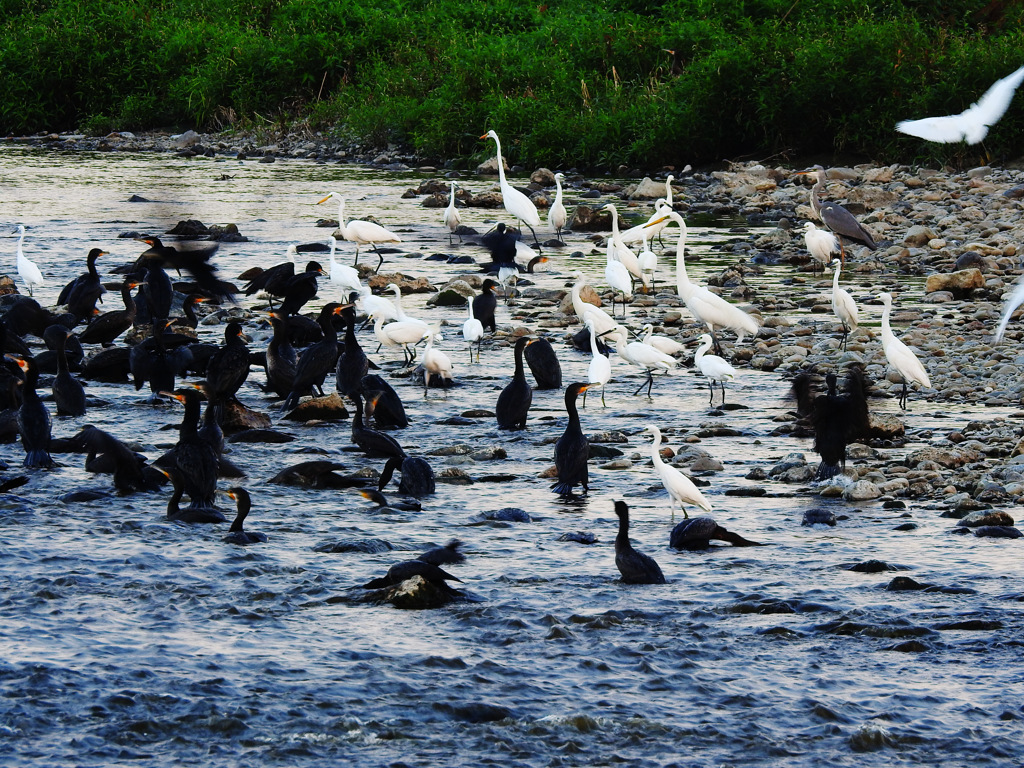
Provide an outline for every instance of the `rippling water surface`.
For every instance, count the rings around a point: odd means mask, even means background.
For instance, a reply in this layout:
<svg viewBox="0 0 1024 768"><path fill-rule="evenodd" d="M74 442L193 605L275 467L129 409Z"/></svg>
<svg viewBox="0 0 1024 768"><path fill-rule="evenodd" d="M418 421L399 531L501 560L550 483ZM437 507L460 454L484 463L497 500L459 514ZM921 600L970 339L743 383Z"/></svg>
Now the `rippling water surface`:
<svg viewBox="0 0 1024 768"><path fill-rule="evenodd" d="M395 437L422 453L455 444L504 447L507 459L457 464L480 482L439 486L422 511L382 515L352 491L295 489L265 482L287 464L325 456L355 469L382 465L350 451L349 424L274 425L298 438L285 445L234 444L231 459L247 471L255 505L248 527L268 534L269 542L247 548L222 543L223 527L182 526L164 521L165 494L146 494L65 505L58 498L71 489L108 487L110 478L85 473L81 455L60 454L58 470L32 471L29 484L0 499L0 765L27 765L407 765L1020 765L1024 750L1020 547L1013 541L952 536L938 509L910 504L907 511L819 498L795 486L768 482L762 499L724 495L792 451L810 451L807 441L769 435L789 406L781 375L742 370L729 398L750 408L711 415L703 382L688 367L656 383L653 400L631 396L641 377L616 360L605 409L594 396L581 416L587 433L622 430L630 469L591 468L591 495L577 506L559 502L541 477L565 421L561 392L537 391L526 433L498 433L491 418L451 427L437 422L473 409L491 409L511 370L511 349L500 341L485 345L481 365L469 365L459 333L463 310L425 308L425 294L407 297L407 310L432 321L450 320L442 347L455 361L458 387L425 399L416 379L393 378L414 423ZM437 251L486 256L472 244L449 248L440 212L400 196L421 177L306 162L244 163L166 157L43 153L7 148L0 152L0 226L28 225L25 253L40 264L48 282L36 297L51 304L95 244L110 251L100 270L135 259L140 244L115 238L121 231L162 231L181 219L237 224L250 243L223 245L216 258L224 277L282 261L288 244L327 240L314 221L337 211L312 204L333 188L349 194L348 216L373 215L407 240L384 266L440 283L465 268L422 258ZM765 547L681 553L668 549L668 501L649 464L647 422L659 423L673 446L705 427L730 427L739 434L699 439L725 468L706 477L716 520ZM351 603L351 589L422 549L456 536L465 542L467 563L451 567L477 601L421 612ZM87 422L141 443L151 460L174 444L181 406L150 406L129 385L89 385L103 402L81 419L54 419L54 436L68 436ZM634 545L658 559L670 583L660 586L624 586L615 571L613 499L631 502ZM577 268L601 279L604 253L569 260L570 250L591 251L585 237L575 236L534 281L542 288L566 287ZM913 400L907 429L945 433L983 412L944 414ZM895 574L850 572L846 565L882 559L937 590L893 592L883 589ZM399 550L372 555L316 553L318 543L383 538ZM729 237L725 230L693 229L696 277L716 266L709 244ZM556 343L566 382L585 379L589 357ZM836 528L800 527L805 508L830 505L842 519ZM531 523L478 522L479 515L510 505L527 510ZM538 325L530 302L499 310L499 324ZM256 385L264 375L255 369L239 396L250 405L277 414ZM463 221L483 232L495 212L467 210ZM13 473L24 458L19 443L0 446ZM14 275L14 238L1 238L4 269ZM596 534L593 546L558 540L574 530ZM269 330L252 321L253 349L265 345ZM881 453L889 460L921 446L920 440ZM792 270L780 266L757 278L767 284ZM436 472L465 458L430 457ZM376 355L388 374L400 368L393 356ZM200 330L219 340L222 324ZM317 302L336 299L326 286ZM154 202L127 203L133 193ZM917 530L893 530L911 519Z"/></svg>

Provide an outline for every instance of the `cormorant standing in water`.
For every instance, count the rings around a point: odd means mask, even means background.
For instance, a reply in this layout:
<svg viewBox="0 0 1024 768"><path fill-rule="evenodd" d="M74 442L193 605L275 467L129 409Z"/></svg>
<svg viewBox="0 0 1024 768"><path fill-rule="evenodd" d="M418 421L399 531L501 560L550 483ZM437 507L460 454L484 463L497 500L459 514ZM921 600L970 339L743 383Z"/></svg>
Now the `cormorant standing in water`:
<svg viewBox="0 0 1024 768"><path fill-rule="evenodd" d="M428 462L423 458L414 456L390 457L381 472L378 484L378 491L382 491L390 481L396 468L400 471L402 476L399 485L399 491L409 496L418 497L433 494L435 490L435 476Z"/></svg>
<svg viewBox="0 0 1024 768"><path fill-rule="evenodd" d="M588 471L589 441L582 431L576 401L579 394L588 388L590 384L577 382L567 388L565 394L565 406L569 416L569 420L564 432L555 445L554 455L558 481L552 487L553 491L563 496L571 495L576 485L582 485L584 494L589 491L588 480Z"/></svg>
<svg viewBox="0 0 1024 768"><path fill-rule="evenodd" d="M91 322L97 302L105 291L95 265L96 259L108 253L98 248L92 248L87 255L87 272L74 279L63 288L57 300L57 305L67 305L68 311L75 316L77 323L85 320Z"/></svg>
<svg viewBox="0 0 1024 768"><path fill-rule="evenodd" d="M226 522L226 518L220 510L214 507L209 508L195 509L191 507L180 509L179 504L185 492L185 485L180 471L174 468L168 468L163 473L172 481L173 492L171 497L168 501L166 511L167 519L171 521L197 524L204 523L214 524Z"/></svg>
<svg viewBox="0 0 1024 768"><path fill-rule="evenodd" d="M524 336L517 339L514 350L515 367L512 380L502 391L499 395L496 406L496 418L499 429L516 430L525 429L529 409L532 403L532 389L525 376L524 369L524 352L535 340Z"/></svg>
<svg viewBox="0 0 1024 768"><path fill-rule="evenodd" d="M319 263L311 260L307 265L305 271L297 274L286 282L283 287L282 298L278 311L282 316L286 316L297 313L302 307L316 296L318 289L318 277L326 274Z"/></svg>
<svg viewBox="0 0 1024 768"><path fill-rule="evenodd" d="M68 366L68 361L65 347L68 338L72 335L70 331L62 328L62 333L57 336L57 353L58 369L52 385L52 391L58 415L75 416L83 416L86 411L86 395L84 387L71 373Z"/></svg>
<svg viewBox="0 0 1024 768"><path fill-rule="evenodd" d="M361 384L361 390L367 399L367 410L366 417L368 422L372 407L372 415L377 428L396 428L403 429L407 427L409 422L402 402L396 391L380 376L376 374L364 375Z"/></svg>
<svg viewBox="0 0 1024 768"><path fill-rule="evenodd" d="M406 458L407 454L398 442L388 434L364 426L364 408L362 396L357 392L352 397L356 404L356 413L353 418L351 435L353 443L369 458L396 458L400 460Z"/></svg>
<svg viewBox="0 0 1024 768"><path fill-rule="evenodd" d="M629 514L628 505L622 501L615 501L614 506L615 512L619 519L618 533L615 540L615 562L624 583L633 584L665 584L666 580L659 566L653 558L636 550L632 545L629 538Z"/></svg>
<svg viewBox="0 0 1024 768"><path fill-rule="evenodd" d="M826 375L827 392L811 399L810 380L808 374L801 374L794 379L793 387L801 414L809 416L815 435L814 450L822 456L815 477L816 481L828 479L842 473L845 469L847 444L869 437L869 415L866 394L867 385L862 370L856 366L851 366L846 381L846 394L839 395L837 388L837 376L831 372Z"/></svg>
<svg viewBox="0 0 1024 768"><path fill-rule="evenodd" d="M31 359L16 358L15 361L24 374L22 385L22 402L17 414L18 428L26 455L23 465L27 467L40 467L49 468L54 466L49 450L51 439L51 420L48 410L39 397L36 388L38 380L38 369Z"/></svg>
<svg viewBox="0 0 1024 768"><path fill-rule="evenodd" d="M494 279L486 278L483 283L480 294L472 299L473 316L480 322L484 329L496 333L495 313L497 305L497 299L493 289L499 285Z"/></svg>
<svg viewBox="0 0 1024 768"><path fill-rule="evenodd" d="M266 369L267 389L275 393L280 397L287 397L293 388L298 357L296 351L289 338L289 328L284 318L279 313L270 313L269 317L273 332L273 336L266 349Z"/></svg>
<svg viewBox="0 0 1024 768"><path fill-rule="evenodd" d="M282 406L285 411L295 408L304 394L311 393L315 389L323 396L322 384L328 372L335 367L338 356L338 348L337 333L333 325L332 319L334 314L339 314L344 306L334 302L324 305L318 317L318 322L324 335L322 340L306 348L298 360L292 389Z"/></svg>
<svg viewBox="0 0 1024 768"><path fill-rule="evenodd" d="M221 405L234 396L249 376L249 350L243 338L241 325L237 322L229 322L225 329L225 345L217 350L211 357L207 365L207 374L204 390L207 398L213 405Z"/></svg>
<svg viewBox="0 0 1024 768"><path fill-rule="evenodd" d="M247 490L241 487L232 487L227 491L227 495L236 501L236 516L231 525L229 534L222 539L227 543L231 543L243 546L267 541L267 535L257 532L245 531L243 526L251 507L251 497Z"/></svg>
<svg viewBox="0 0 1024 768"><path fill-rule="evenodd" d="M362 383L369 370L371 363L360 346L355 333L355 309L351 304L342 309L341 313L345 326L345 332L344 351L338 356L336 368L336 387L338 392L350 398L362 391Z"/></svg>
<svg viewBox="0 0 1024 768"><path fill-rule="evenodd" d="M562 374L560 365L550 342L545 338L541 337L536 339L524 352L525 359L536 381L536 388L540 390L561 389L562 385Z"/></svg>
<svg viewBox="0 0 1024 768"><path fill-rule="evenodd" d="M192 362L192 353L186 345L170 349L166 347L165 332L168 323L165 319L154 321L152 328L152 338L144 341L131 348L129 359L130 368L136 390L140 389L148 380L151 392L156 393L173 391L176 377L180 376Z"/></svg>
<svg viewBox="0 0 1024 768"><path fill-rule="evenodd" d="M179 392L167 393L184 404L185 411L180 428L179 440L174 450L176 468L181 474L185 492L191 497L190 510L200 509L204 510L215 509L215 498L218 467L218 458L215 448L198 434L198 427L200 416L200 395L195 389L184 389Z"/></svg>

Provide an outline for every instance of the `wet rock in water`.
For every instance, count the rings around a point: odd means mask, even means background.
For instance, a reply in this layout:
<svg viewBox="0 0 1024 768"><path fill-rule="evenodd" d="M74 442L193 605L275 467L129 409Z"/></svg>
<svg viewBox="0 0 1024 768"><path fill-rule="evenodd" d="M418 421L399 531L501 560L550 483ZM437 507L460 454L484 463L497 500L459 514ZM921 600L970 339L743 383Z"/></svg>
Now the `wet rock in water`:
<svg viewBox="0 0 1024 768"><path fill-rule="evenodd" d="M902 420L897 416L871 412L869 415L869 434L871 438L890 440L900 438L905 435L905 426Z"/></svg>
<svg viewBox="0 0 1024 768"><path fill-rule="evenodd" d="M237 400L232 398L221 409L221 427L225 434L253 430L265 430L272 426L271 418L266 414L249 408Z"/></svg>
<svg viewBox="0 0 1024 768"><path fill-rule="evenodd" d="M767 496L767 490L762 487L751 487L738 487L726 489L723 494L727 496L748 497L757 498Z"/></svg>
<svg viewBox="0 0 1024 768"><path fill-rule="evenodd" d="M931 240L936 239L937 235L931 228L921 225L914 225L908 229L903 241L904 245L911 246L925 246Z"/></svg>
<svg viewBox="0 0 1024 768"><path fill-rule="evenodd" d="M946 501L950 508L942 513L942 517L957 518L962 518L972 512L991 509L991 505L977 500L973 498L968 493L958 493L949 497Z"/></svg>
<svg viewBox="0 0 1024 768"><path fill-rule="evenodd" d="M445 286L440 289L438 293L426 301L427 306L452 306L465 307L467 303L467 299L475 295L473 290L464 280L455 280L450 282Z"/></svg>
<svg viewBox="0 0 1024 768"><path fill-rule="evenodd" d="M588 448L588 459L614 459L624 455L622 450L606 445L601 445L591 442Z"/></svg>
<svg viewBox="0 0 1024 768"><path fill-rule="evenodd" d="M942 291L948 291L956 298L962 299L968 297L974 289L985 288L985 279L981 271L975 267L950 273L944 273L929 275L926 281L925 292L930 293Z"/></svg>
<svg viewBox="0 0 1024 768"><path fill-rule="evenodd" d="M236 433L227 438L227 442L232 443L263 443L278 444L290 442L296 439L293 435L270 429L249 429Z"/></svg>
<svg viewBox="0 0 1024 768"><path fill-rule="evenodd" d="M532 518L528 513L521 509L512 507L507 507L495 511L491 511L483 513L472 519L482 521L516 522L528 523L532 522Z"/></svg>
<svg viewBox="0 0 1024 768"><path fill-rule="evenodd" d="M1003 511L976 510L969 513L959 520L956 525L966 527L995 526L1014 526L1014 520L1009 514Z"/></svg>
<svg viewBox="0 0 1024 768"><path fill-rule="evenodd" d="M843 493L844 498L851 501L857 501L874 499L882 495L882 492L876 484L868 480L858 480L846 487Z"/></svg>
<svg viewBox="0 0 1024 768"><path fill-rule="evenodd" d="M893 530L900 532L906 532L915 530L919 527L917 523L907 522L894 527Z"/></svg>
<svg viewBox="0 0 1024 768"><path fill-rule="evenodd" d="M311 421L330 421L347 419L349 415L342 396L335 392L325 396L313 398L305 401L284 416L288 420L304 422Z"/></svg>
<svg viewBox="0 0 1024 768"><path fill-rule="evenodd" d="M389 542L383 539L372 538L368 539L347 539L320 543L314 547L312 551L324 553L355 553L376 554L393 550L396 548Z"/></svg>
<svg viewBox="0 0 1024 768"><path fill-rule="evenodd" d="M899 576L894 578L884 587L888 591L911 591L927 589L929 585L923 584L909 577Z"/></svg>
<svg viewBox="0 0 1024 768"><path fill-rule="evenodd" d="M375 474L374 470L364 470L348 475L337 475L337 470L345 469L345 465L325 460L314 460L296 464L282 470L269 480L268 483L311 488L343 488L362 487L368 484Z"/></svg>
<svg viewBox="0 0 1024 768"><path fill-rule="evenodd" d="M578 531L574 532L568 532L563 534L558 537L558 541L563 541L574 542L586 545L590 545L598 543L596 535L588 531Z"/></svg>
<svg viewBox="0 0 1024 768"><path fill-rule="evenodd" d="M436 482L454 485L468 485L473 484L474 480L467 472L456 467L449 467L436 474Z"/></svg>
<svg viewBox="0 0 1024 768"><path fill-rule="evenodd" d="M807 466L807 462L803 453L790 453L781 461L771 468L768 473L770 477L775 477L784 473L794 468L803 467Z"/></svg>
<svg viewBox="0 0 1024 768"><path fill-rule="evenodd" d="M1016 539L1024 536L1020 530L1011 526L981 526L974 530L975 536L980 537L1003 538Z"/></svg>
<svg viewBox="0 0 1024 768"><path fill-rule="evenodd" d="M109 490L95 489L81 489L61 495L58 499L65 504L93 502L97 500L110 498L112 494Z"/></svg>
<svg viewBox="0 0 1024 768"><path fill-rule="evenodd" d="M577 205L568 225L568 228L575 232L593 232L597 231L606 232L611 230L611 215L602 208L595 209L583 204Z"/></svg>
<svg viewBox="0 0 1024 768"><path fill-rule="evenodd" d="M874 559L844 567L847 570L862 573L879 573L889 571L907 570L907 567L903 566L892 565L880 560Z"/></svg>
<svg viewBox="0 0 1024 768"><path fill-rule="evenodd" d="M820 524L830 526L834 526L838 523L834 512L828 509L822 508L814 508L805 511L802 520L801 525L808 526Z"/></svg>
<svg viewBox="0 0 1024 768"><path fill-rule="evenodd" d="M482 702L472 702L453 704L439 702L432 705L435 710L449 714L456 719L471 723L478 723L493 722L510 719L514 716L512 711L506 707Z"/></svg>

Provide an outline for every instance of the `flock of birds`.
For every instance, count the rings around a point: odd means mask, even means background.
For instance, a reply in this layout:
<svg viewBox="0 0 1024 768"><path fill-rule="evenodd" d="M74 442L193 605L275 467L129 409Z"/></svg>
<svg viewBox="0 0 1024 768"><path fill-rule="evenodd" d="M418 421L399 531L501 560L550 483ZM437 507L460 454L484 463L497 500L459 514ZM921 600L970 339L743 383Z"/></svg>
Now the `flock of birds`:
<svg viewBox="0 0 1024 768"><path fill-rule="evenodd" d="M1 374L0 402L23 443L26 467L53 467L50 413L38 391L43 356L32 356L24 337L44 337L53 354L45 360L58 415L83 416L89 399L70 362L88 379L118 381L130 378L137 390L148 385L154 397L177 399L185 407L175 448L153 464L107 432L88 426L65 443L87 453L87 468L113 474L115 488L122 493L157 489L169 480L174 490L167 504L167 519L191 523L226 522L216 502L218 478L245 476L223 454L225 414L248 410L236 398L255 361L266 369L265 391L282 400L282 410L301 408L305 398L324 396L326 378L334 372L337 392L355 405L351 442L369 457L386 460L373 498L387 506L381 492L398 470L402 494L417 497L434 492L434 472L423 458L410 455L387 430L409 424L401 399L360 346L357 309L363 312L380 347L401 351L407 365L419 362L426 398L432 385L444 388L454 379L452 359L438 347L440 329L405 313L398 285L387 286L393 301L364 286L357 268L336 262L337 241L331 238L329 271L313 260L300 269L294 245L284 263L245 274L244 294L267 297L273 336L264 352L250 352L238 322L226 324L223 345L200 344L195 337L197 302L236 302L234 287L219 278L211 259L216 248L178 249L152 237L119 286L124 308L100 314L95 307L104 291L96 263L106 252L93 248L86 260L86 271L62 289L56 315L31 297L44 282L40 269L24 254L25 227L18 226L17 273L29 296L15 296L0 319ZM674 371L686 346L647 327L638 339L616 316L620 301L623 321L634 292L651 290L659 261L649 245L676 224L676 291L695 320L706 327L692 361L708 382L712 407L718 386L725 407L726 387L738 374L724 356L718 335L725 329L735 334L737 344L759 332L760 319L688 277L685 260L687 233L685 220L673 206L671 177L649 220L621 231L615 205L606 205L613 228L607 242L605 280L612 293L611 313L581 298L587 281L579 274L570 294L581 329L576 345L592 354L586 381L568 384L563 395L568 424L554 446L554 492L562 496L588 492L588 440L582 429L577 400L600 385L602 406L612 373L610 351L646 375L634 396L646 386L650 398L655 374ZM866 416L865 381L856 370L840 395L834 374L827 378L828 391L815 397L806 378L795 383L801 413L813 422L822 480L841 471L847 443L865 436ZM840 204L820 199L827 179L823 167L803 172L817 178L810 195L811 210L825 228L807 222L804 235L807 250L822 267L833 266L832 305L843 331L842 344L858 325L858 309L850 294L838 285L847 241L878 248L870 233ZM479 362L483 339L496 331L497 289L511 295L518 275L547 260L525 244L512 228L501 223L479 240L492 254L480 293L469 300L462 335ZM661 430L650 424L652 467L667 492L673 514L677 505L685 517L671 534L672 545L689 549L719 539L742 547L755 544L723 529L708 517L688 518L687 506L710 512L713 507L689 477L663 460ZM520 337L513 347L513 374L494 405L498 428L519 431L527 426L533 391L524 374L527 363L542 388L562 388L560 367L550 343L543 337ZM904 382L899 404L905 409L908 383L931 387L927 371L910 348L894 335L890 325L891 295L882 293L881 343L887 360ZM660 583L665 579L656 563L630 545L628 505L615 502L620 525L615 560L625 582ZM371 248L384 264L378 244L402 242L400 236L369 220L345 220L345 198L334 191L319 201L338 203L338 236L360 248ZM499 184L506 212L536 237L542 221L533 200L506 181L498 134L486 133L496 144ZM319 487L363 486L366 478L338 475L330 462L308 462L283 471ZM236 485L227 492L237 506L228 541L246 545L266 539L243 528L253 500L245 489ZM300 312L317 294L323 277L346 298L323 305L314 321ZM555 174L556 194L547 223L559 239L569 220L562 198L562 174ZM175 292L167 270L190 273L191 283L179 317L170 315ZM443 220L451 238L462 235L454 181ZM396 569L398 575L411 570L440 585L455 577L425 568L420 561ZM116 342L133 328L149 330L130 347ZM1024 69L996 85L1001 95L1024 76ZM199 387L178 384L188 374L205 377ZM23 477L2 481L3 491L25 482ZM86 359L80 343L102 345ZM528 268L516 261L526 253Z"/></svg>

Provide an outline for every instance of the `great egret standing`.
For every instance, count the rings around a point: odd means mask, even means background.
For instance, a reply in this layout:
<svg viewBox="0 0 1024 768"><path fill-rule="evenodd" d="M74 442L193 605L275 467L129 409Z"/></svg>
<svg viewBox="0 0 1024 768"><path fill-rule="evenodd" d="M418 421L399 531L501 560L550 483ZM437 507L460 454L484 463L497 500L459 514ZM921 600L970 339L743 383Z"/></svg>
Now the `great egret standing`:
<svg viewBox="0 0 1024 768"><path fill-rule="evenodd" d="M825 169L821 166L816 164L812 169L797 173L797 175L816 175L816 182L811 191L810 203L813 212L839 239L841 258L845 263L845 250L843 246L842 238L862 243L871 250L876 250L878 246L873 239L872 235L860 224L850 212L840 204L830 201L821 202L820 193L824 190L826 179Z"/></svg>
<svg viewBox="0 0 1024 768"><path fill-rule="evenodd" d="M930 379L923 365L913 352L899 339L895 336L890 326L890 315L892 303L892 296L888 293L880 293L879 298L883 303L883 309L881 331L881 337L884 353L888 362L899 374L903 382L902 391L899 402L902 409L906 410L908 382L914 382L926 388L931 388Z"/></svg>
<svg viewBox="0 0 1024 768"><path fill-rule="evenodd" d="M504 209L509 213L531 229L536 243L538 241L535 229L541 226L540 216L535 205L525 194L514 188L507 182L504 171L500 141L495 131L491 130L479 138L492 138L496 141L497 163L499 178L499 186L502 196Z"/></svg>
<svg viewBox="0 0 1024 768"><path fill-rule="evenodd" d="M658 257L649 247L649 243L647 234L643 232L642 241L642 249L638 257L638 261L640 266L645 294L647 293L653 285L654 281L654 275L657 269L658 263Z"/></svg>
<svg viewBox="0 0 1024 768"><path fill-rule="evenodd" d="M678 504L684 516L688 518L688 514L684 505L688 504L696 506L706 511L712 511L712 506L692 481L680 471L664 462L659 452L662 441L661 431L657 426L648 425L644 428L653 435L653 441L651 447L651 457L657 474L670 497L670 509L674 517L675 504Z"/></svg>
<svg viewBox="0 0 1024 768"><path fill-rule="evenodd" d="M617 210L614 204L610 203L603 208L611 213L612 228L611 243L617 260L622 263L632 277L642 281L642 271L637 257L629 247L622 242L619 231Z"/></svg>
<svg viewBox="0 0 1024 768"><path fill-rule="evenodd" d="M985 137L990 127L998 121L1006 111L1016 90L1024 79L1024 66L1009 75L996 81L979 99L961 114L902 121L895 126L897 131L934 142L949 143L964 141L972 145L981 142Z"/></svg>
<svg viewBox="0 0 1024 768"><path fill-rule="evenodd" d="M332 192L318 202L319 205L332 199L337 199L339 206L338 216L339 230L343 239L356 243L356 255L354 264L358 264L360 245L370 245L379 257L378 271L384 258L377 248L377 243L402 242L400 237L381 226L369 221L354 219L346 223L344 218L345 198L337 192Z"/></svg>
<svg viewBox="0 0 1024 768"><path fill-rule="evenodd" d="M622 294L623 313L625 317L627 299L632 300L633 282L627 269L615 256L614 242L610 239L607 246L606 255L605 280L612 290L613 316L615 307L615 292Z"/></svg>
<svg viewBox="0 0 1024 768"><path fill-rule="evenodd" d="M556 185L556 193L555 198L549 209L548 216L549 225L555 228L557 240L561 240L561 232L567 221L567 211L562 201L563 191L561 182L564 178L563 173L555 173L554 177Z"/></svg>
<svg viewBox="0 0 1024 768"><path fill-rule="evenodd" d="M834 274L832 296L831 300L833 311L842 324L843 328L843 338L842 342L844 350L846 349L848 334L858 327L858 309L851 295L844 289L839 287L839 280L842 263L840 259L834 259L832 263L835 270Z"/></svg>
<svg viewBox="0 0 1024 768"><path fill-rule="evenodd" d="M462 331L464 339L469 344L470 363L473 363L473 343L477 344L477 362L479 362L480 349L484 332L483 326L480 320L474 317L474 301L467 301L468 312L468 316L463 325Z"/></svg>
<svg viewBox="0 0 1024 768"><path fill-rule="evenodd" d="M709 334L703 334L699 337L700 345L695 353L694 364L709 381L710 396L709 404L713 405L715 381L719 383L722 391L722 405L725 406L725 382L733 380L736 373L735 369L729 363L719 356L706 354L712 345L712 340Z"/></svg>
<svg viewBox="0 0 1024 768"><path fill-rule="evenodd" d="M840 251L839 243L835 235L828 231L819 229L811 222L806 222L804 236L805 244L810 255L820 264L822 269L832 261L832 254Z"/></svg>
<svg viewBox="0 0 1024 768"><path fill-rule="evenodd" d="M449 230L449 242L452 246L452 234L455 234L461 222L460 216L456 207L456 182L452 180L451 185L450 199L444 215L444 222ZM461 244L462 238L460 233L459 238Z"/></svg>
<svg viewBox="0 0 1024 768"><path fill-rule="evenodd" d="M600 353L597 342L597 335L592 326L588 324L590 331L590 342L592 357L588 370L588 383L592 385L601 384L601 392L602 406L606 406L605 399L605 387L611 376L611 364L608 357ZM583 404L585 408L586 395L584 391Z"/></svg>
<svg viewBox="0 0 1024 768"><path fill-rule="evenodd" d="M33 289L44 284L44 279L40 270L36 264L25 256L23 252L23 243L25 236L25 229L24 225L18 225L17 232L19 236L16 253L17 255L17 268L21 279L27 288L31 297L33 294Z"/></svg>
<svg viewBox="0 0 1024 768"><path fill-rule="evenodd" d="M706 324L717 349L718 345L715 335L715 327L730 329L737 334L737 344L742 343L745 334L757 335L759 324L755 318L711 291L707 288L689 280L685 264L685 246L687 235L687 228L682 216L672 209L664 209L666 218L674 221L681 227L676 254L677 291L691 313L700 322Z"/></svg>

